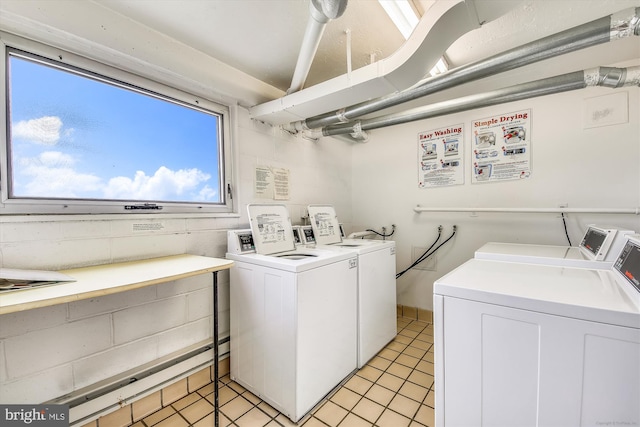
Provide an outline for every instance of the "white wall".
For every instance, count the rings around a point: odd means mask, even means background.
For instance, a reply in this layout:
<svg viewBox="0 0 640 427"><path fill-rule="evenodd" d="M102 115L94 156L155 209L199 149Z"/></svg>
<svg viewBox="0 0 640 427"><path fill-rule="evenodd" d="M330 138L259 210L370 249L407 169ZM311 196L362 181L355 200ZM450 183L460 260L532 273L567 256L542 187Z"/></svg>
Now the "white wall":
<svg viewBox="0 0 640 427"><path fill-rule="evenodd" d="M412 270L397 281L398 303L426 309L432 309L433 282L473 256L475 250L488 241L521 242L557 245L567 245L560 215L552 214L452 213L414 213L413 208L417 205L432 207L557 207L562 203L574 208L634 208L640 206L640 91L637 86L615 90L628 93L629 123L589 129L583 128L583 109L586 98L611 94L613 89L593 88L510 103L372 131L370 142L353 147L353 222L357 228L376 227L393 223L397 225L397 270L402 270L412 262L412 247L428 247L437 235L437 225L444 225L443 238L450 234L452 224L459 226L456 237L436 253L436 271ZM532 174L528 180L471 184L471 120L530 108L532 112ZM459 124L465 125L465 185L436 188L418 188L418 132ZM614 225L640 231L640 215L604 215L568 214L567 224L572 243L577 245L587 224L594 223Z"/></svg>

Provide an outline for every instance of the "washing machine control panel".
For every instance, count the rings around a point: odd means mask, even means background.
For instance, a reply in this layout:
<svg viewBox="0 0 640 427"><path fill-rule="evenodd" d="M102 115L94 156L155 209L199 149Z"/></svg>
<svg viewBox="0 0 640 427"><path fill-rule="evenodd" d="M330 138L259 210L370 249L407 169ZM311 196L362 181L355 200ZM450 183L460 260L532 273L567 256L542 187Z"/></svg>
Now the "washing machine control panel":
<svg viewBox="0 0 640 427"><path fill-rule="evenodd" d="M630 237L617 259L613 267L613 268L640 293L640 236L636 236L636 238Z"/></svg>
<svg viewBox="0 0 640 427"><path fill-rule="evenodd" d="M228 246L227 250L229 253L242 254L247 253L251 253L255 252L255 246L251 230L229 230L228 233Z"/></svg>

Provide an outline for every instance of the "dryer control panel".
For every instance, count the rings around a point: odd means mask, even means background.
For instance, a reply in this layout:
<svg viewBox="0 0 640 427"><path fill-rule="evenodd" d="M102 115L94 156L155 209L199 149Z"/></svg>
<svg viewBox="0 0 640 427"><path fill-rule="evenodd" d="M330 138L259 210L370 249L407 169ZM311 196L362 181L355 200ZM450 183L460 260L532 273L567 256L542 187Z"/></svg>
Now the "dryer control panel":
<svg viewBox="0 0 640 427"><path fill-rule="evenodd" d="M640 235L630 236L626 244L620 253L613 267L618 273L622 277L633 286L636 290L640 292Z"/></svg>

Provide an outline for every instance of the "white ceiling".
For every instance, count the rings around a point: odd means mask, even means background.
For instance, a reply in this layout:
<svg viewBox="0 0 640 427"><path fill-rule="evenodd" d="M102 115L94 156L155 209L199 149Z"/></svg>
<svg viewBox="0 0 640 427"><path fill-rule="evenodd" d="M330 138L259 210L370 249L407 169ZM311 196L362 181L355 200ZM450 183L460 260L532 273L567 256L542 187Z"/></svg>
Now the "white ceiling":
<svg viewBox="0 0 640 427"><path fill-rule="evenodd" d="M285 90L289 87L309 16L309 0L93 0L98 3L205 53L272 86ZM446 54L452 66L458 66L632 6L640 5L639 1L629 0L474 0L478 21L485 25L461 38L448 49ZM376 0L349 0L345 15L328 23L306 83L307 87L347 73L347 29L351 34L352 68L357 69L390 55L403 44L404 40ZM413 3L419 12L425 12L433 2L428 0L418 0Z"/></svg>

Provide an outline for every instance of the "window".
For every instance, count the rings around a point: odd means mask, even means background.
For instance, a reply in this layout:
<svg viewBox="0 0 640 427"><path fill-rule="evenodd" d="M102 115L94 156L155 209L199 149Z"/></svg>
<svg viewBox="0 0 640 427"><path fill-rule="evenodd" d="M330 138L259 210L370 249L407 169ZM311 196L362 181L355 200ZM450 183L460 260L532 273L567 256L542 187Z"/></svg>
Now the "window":
<svg viewBox="0 0 640 427"><path fill-rule="evenodd" d="M232 211L230 172L229 124L230 113L228 108L136 76L82 59L82 68L64 61L62 55L55 57L37 55L6 46L5 60L6 98L6 143L2 149L2 213L211 213Z"/></svg>

